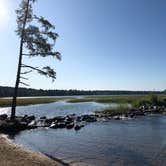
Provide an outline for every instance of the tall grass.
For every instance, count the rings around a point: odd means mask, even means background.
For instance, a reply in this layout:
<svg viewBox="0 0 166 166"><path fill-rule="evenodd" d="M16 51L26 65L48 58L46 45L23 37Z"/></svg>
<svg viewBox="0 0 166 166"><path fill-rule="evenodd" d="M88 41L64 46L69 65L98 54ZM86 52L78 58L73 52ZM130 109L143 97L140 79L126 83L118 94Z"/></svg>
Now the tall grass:
<svg viewBox="0 0 166 166"><path fill-rule="evenodd" d="M118 107L112 108L107 108L103 110L98 110L94 112L96 113L100 113L112 115L116 114L120 114L127 113L129 110L129 108L127 104L125 105L119 105Z"/></svg>
<svg viewBox="0 0 166 166"><path fill-rule="evenodd" d="M21 98L18 98L17 100L17 104L18 106L22 106L34 104L38 104L49 103L55 102L61 99L62 98L23 98L25 99ZM0 99L0 107L11 107L12 101L12 99Z"/></svg>
<svg viewBox="0 0 166 166"><path fill-rule="evenodd" d="M165 104L166 106L166 95L144 95L140 96L95 96L87 97L79 99L72 99L67 101L72 103L83 102L90 102L92 101L100 103L119 103L126 104L124 103L128 104L127 103L137 107L141 105L148 105L152 104L157 105L161 105Z"/></svg>

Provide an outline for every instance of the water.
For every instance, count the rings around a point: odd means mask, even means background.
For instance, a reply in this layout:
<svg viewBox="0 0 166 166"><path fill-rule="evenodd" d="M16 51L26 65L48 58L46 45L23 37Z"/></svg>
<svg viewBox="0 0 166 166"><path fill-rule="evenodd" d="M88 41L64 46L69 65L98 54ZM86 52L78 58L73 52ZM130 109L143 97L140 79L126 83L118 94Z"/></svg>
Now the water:
<svg viewBox="0 0 166 166"><path fill-rule="evenodd" d="M56 102L47 104L42 104L25 106L21 106L17 107L17 115L26 115L24 114L30 115L34 115L38 118L42 116L46 116L49 118L56 116L60 116L72 114L78 114L76 115L87 114L93 114L95 110L98 110L110 106L115 107L118 105L116 104L101 104L94 102L73 103L68 103L64 101L58 101L60 102ZM7 113L9 116L11 108L1 108L0 110L0 114L5 113Z"/></svg>
<svg viewBox="0 0 166 166"><path fill-rule="evenodd" d="M166 166L166 116L160 115L148 115L150 116L141 117L136 119L119 121L112 120L109 122L99 122L91 123L87 125L79 131L63 129L54 129L44 128L46 129L39 128L34 130L24 131L15 136L14 141L19 144L23 145L33 150L37 151L65 160L69 160L74 162L85 163L94 166L115 166L119 165L128 166L147 166L151 165L156 166ZM21 107L20 106L18 110L18 114L34 114L38 117L40 116L47 115L47 117L51 117L57 115L63 115L72 113L81 114L92 113L94 110L109 106L108 105L98 104L94 102L80 103L72 103L58 102L49 104Z"/></svg>

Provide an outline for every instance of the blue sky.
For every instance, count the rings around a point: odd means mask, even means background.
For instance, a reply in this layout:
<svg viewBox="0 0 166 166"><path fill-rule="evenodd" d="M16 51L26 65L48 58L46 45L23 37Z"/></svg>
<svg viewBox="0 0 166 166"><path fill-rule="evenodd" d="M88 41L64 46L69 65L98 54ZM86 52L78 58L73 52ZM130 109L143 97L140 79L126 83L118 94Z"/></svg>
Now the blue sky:
<svg viewBox="0 0 166 166"><path fill-rule="evenodd" d="M54 48L62 53L62 61L55 60L50 58L36 58L28 59L24 58L24 62L35 66L50 65L56 69L57 73L57 78L53 84L51 80L36 74L29 75L31 88L56 89L71 89L126 90L162 90L166 89L166 79L165 75L166 69L165 65L166 61L166 12L165 8L166 4L166 0L69 0L39 0L34 6L34 12L47 18L56 25L56 31L60 35ZM8 11L5 21L0 18L0 32L1 36L0 41L1 48L0 53L0 85L7 86L14 86L15 82L15 77L17 68L19 41L14 32L16 27L15 18L15 10L21 0L0 0L0 3L6 3Z"/></svg>

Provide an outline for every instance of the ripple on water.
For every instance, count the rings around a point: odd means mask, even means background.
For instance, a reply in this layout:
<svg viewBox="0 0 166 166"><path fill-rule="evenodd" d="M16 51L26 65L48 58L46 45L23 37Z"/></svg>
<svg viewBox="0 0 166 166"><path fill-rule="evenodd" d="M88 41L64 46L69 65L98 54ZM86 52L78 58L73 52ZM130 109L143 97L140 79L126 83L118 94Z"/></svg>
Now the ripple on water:
<svg viewBox="0 0 166 166"><path fill-rule="evenodd" d="M14 141L19 144L26 146L34 150L39 151L52 156L60 158L64 160L71 160L77 162L85 162L91 165L98 166L115 166L119 165L132 166L158 165L165 166L166 164L166 116L156 115L146 116L131 120L103 122L99 122L91 123L87 125L79 131L63 129L46 129L39 128L34 130L24 131L15 136ZM78 114L83 114L92 113L94 110L103 108L109 105L98 104L93 102L81 103L67 103L63 101L49 104L22 107L18 107L18 114L34 114L38 117L47 115L45 116L49 117L70 114L74 113Z"/></svg>

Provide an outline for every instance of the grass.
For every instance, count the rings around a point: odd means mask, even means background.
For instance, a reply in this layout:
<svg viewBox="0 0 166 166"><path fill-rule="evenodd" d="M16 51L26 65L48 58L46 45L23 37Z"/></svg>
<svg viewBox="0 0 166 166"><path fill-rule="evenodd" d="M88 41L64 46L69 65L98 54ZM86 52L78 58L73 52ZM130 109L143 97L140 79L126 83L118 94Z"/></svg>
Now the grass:
<svg viewBox="0 0 166 166"><path fill-rule="evenodd" d="M158 104L160 103L162 106L162 104L166 104L166 95L144 95L140 96L92 96L79 99L71 99L67 101L72 103L83 102L90 102L92 101L100 103L117 103L126 104L130 104L134 106L139 106L143 104L145 104L145 105L153 103Z"/></svg>
<svg viewBox="0 0 166 166"><path fill-rule="evenodd" d="M101 113L110 115L119 114L127 113L129 111L129 107L126 105L119 105L118 107L114 108L107 108L103 110L98 110L94 112L96 113Z"/></svg>
<svg viewBox="0 0 166 166"><path fill-rule="evenodd" d="M35 104L39 104L50 103L58 101L62 99L63 98L18 98L17 101L17 106L23 106ZM1 98L0 101L0 107L10 107L12 102L12 99L10 98Z"/></svg>
<svg viewBox="0 0 166 166"><path fill-rule="evenodd" d="M56 102L57 101L67 99L67 102L73 103L82 102L89 102L93 101L99 103L115 103L126 104L130 104L133 106L137 107L141 105L149 105L147 104L165 105L166 107L166 95L146 95L142 96L94 96L86 97L78 99L73 97L74 98L66 98L62 97L56 98L19 98L17 100L17 104L18 106L22 106L34 104L40 104ZM12 99L10 98L0 98L0 107L10 107L11 105Z"/></svg>

